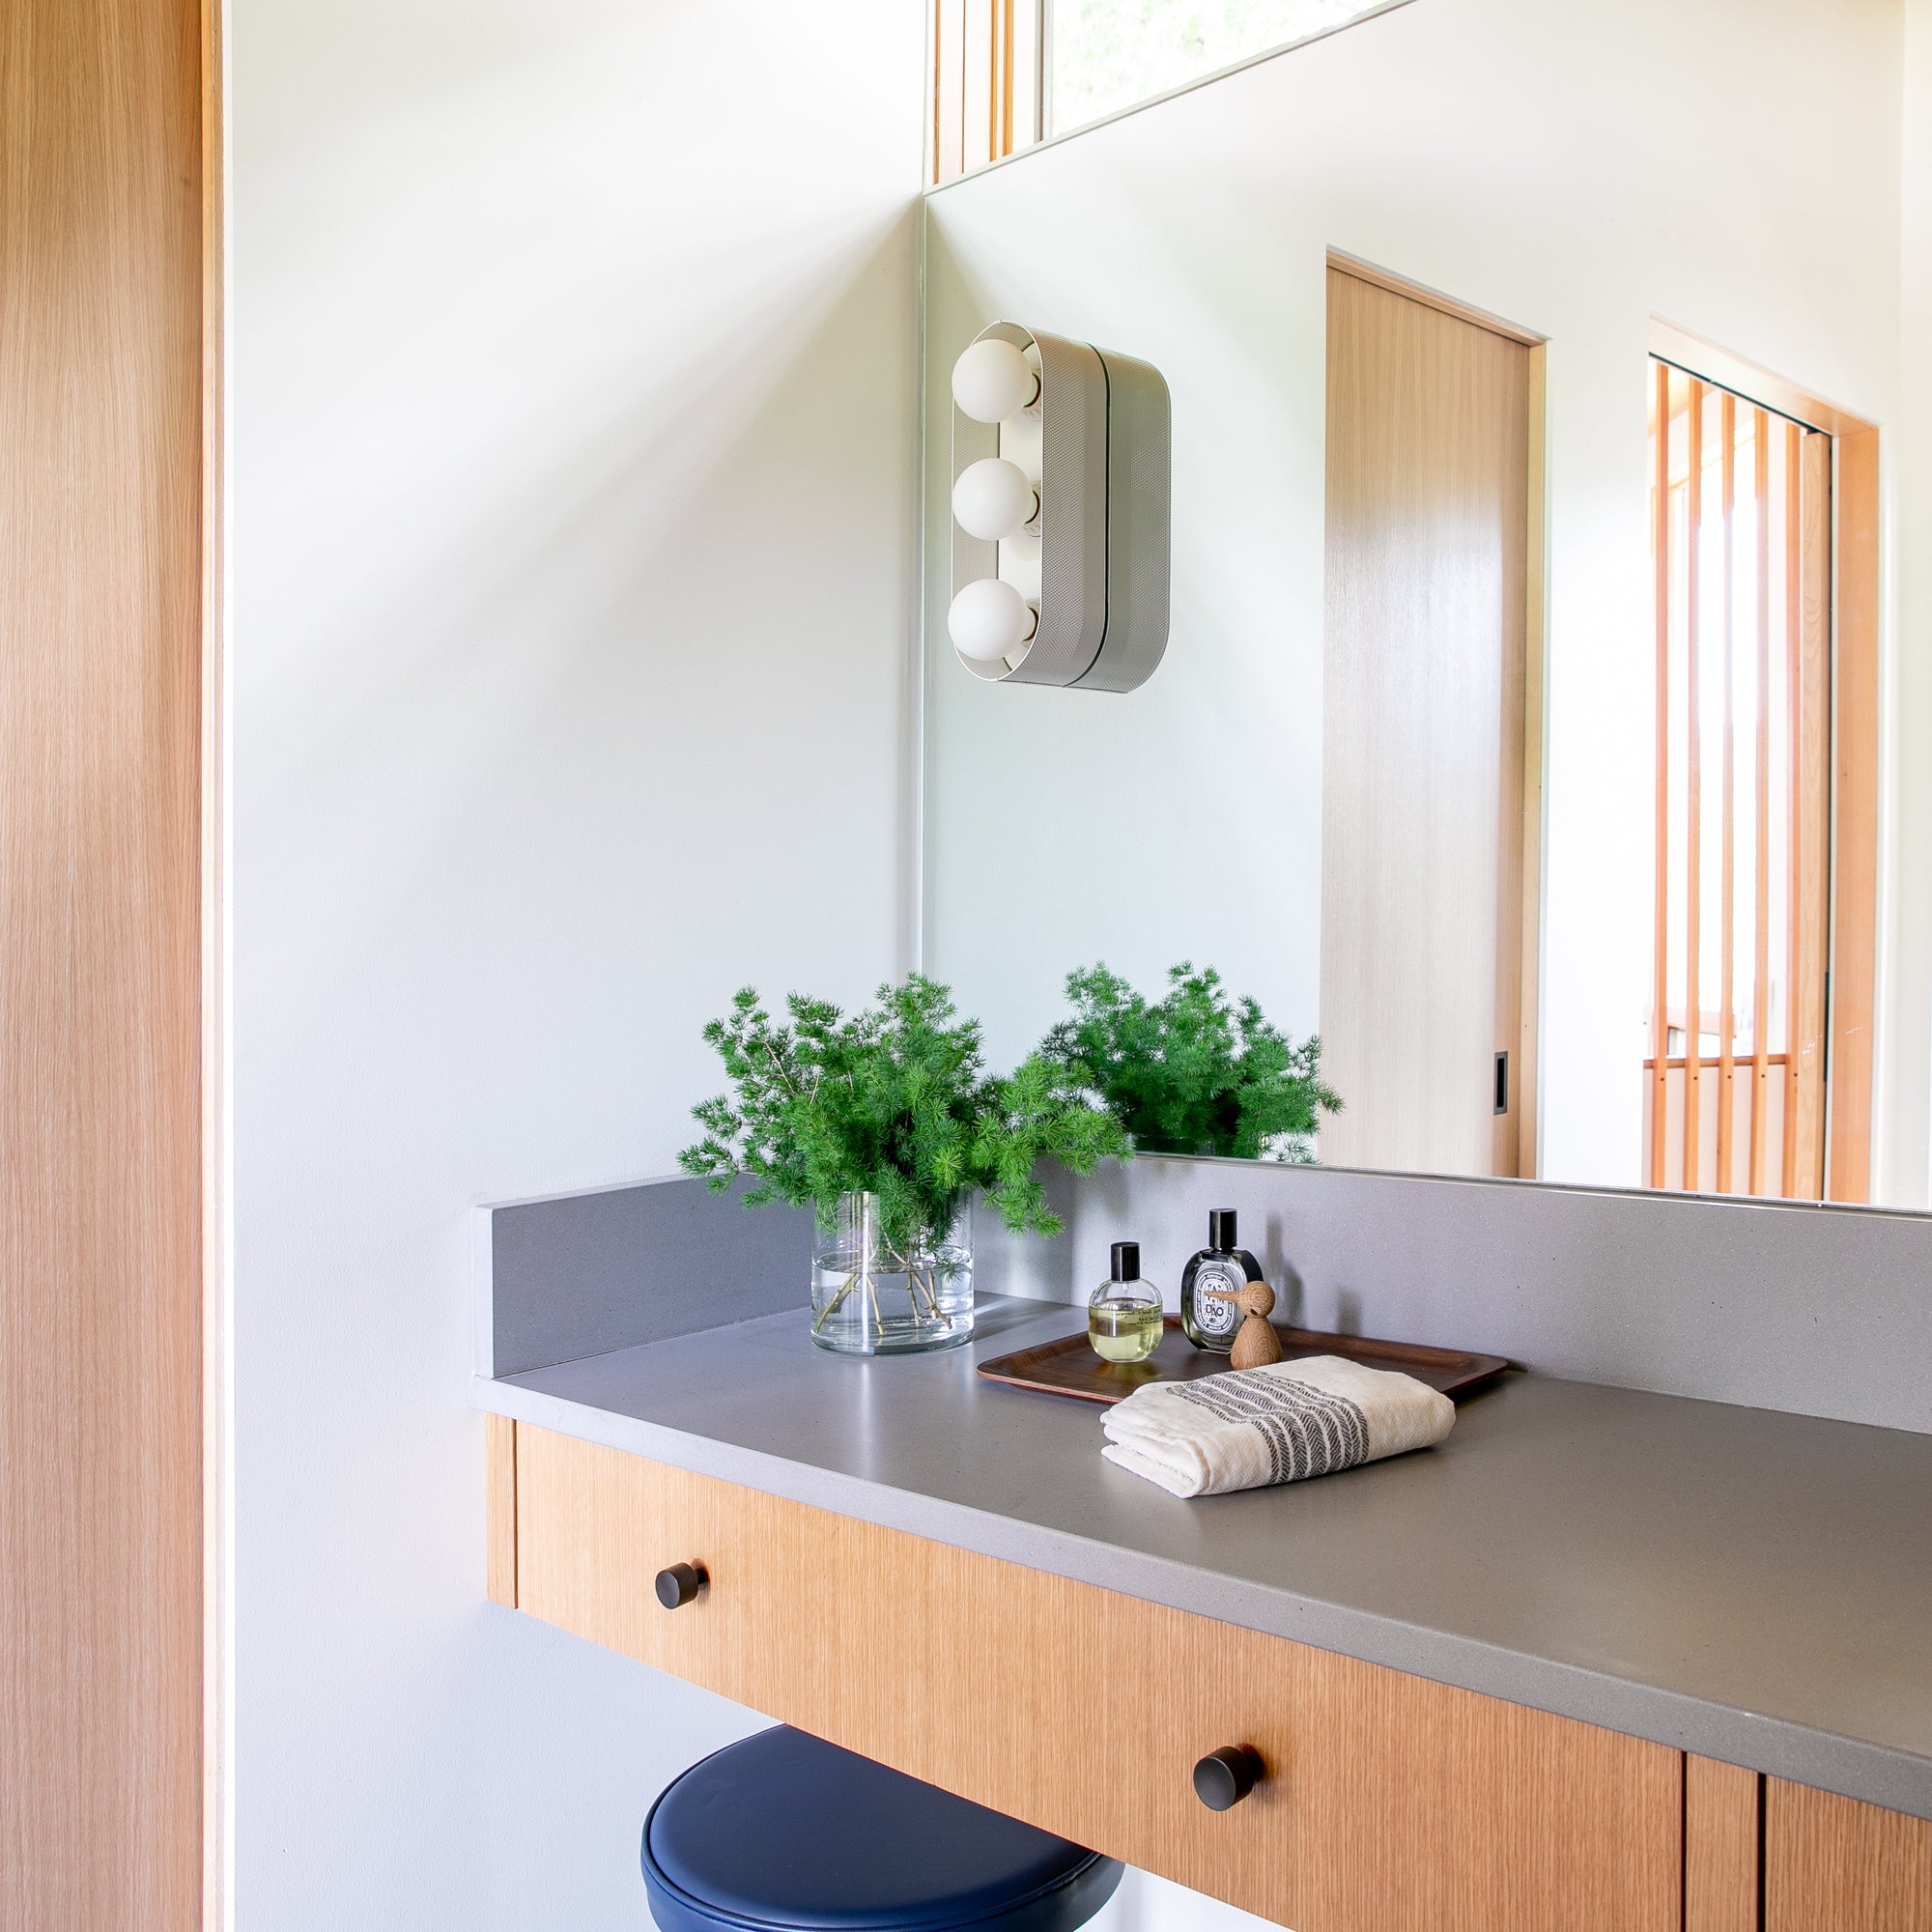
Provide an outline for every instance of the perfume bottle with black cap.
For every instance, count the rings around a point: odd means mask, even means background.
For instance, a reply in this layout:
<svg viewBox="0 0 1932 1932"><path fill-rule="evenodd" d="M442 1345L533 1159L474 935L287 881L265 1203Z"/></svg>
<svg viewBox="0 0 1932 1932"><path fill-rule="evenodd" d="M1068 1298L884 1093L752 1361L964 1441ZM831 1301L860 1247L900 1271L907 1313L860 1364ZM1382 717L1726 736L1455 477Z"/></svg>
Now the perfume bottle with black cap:
<svg viewBox="0 0 1932 1932"><path fill-rule="evenodd" d="M1210 1210L1208 1244L1186 1264L1180 1293L1182 1328L1197 1349L1229 1354L1243 1317L1235 1301L1214 1298L1214 1294L1236 1293L1249 1282L1263 1279L1261 1266L1253 1255L1238 1245L1236 1210L1229 1209Z"/></svg>

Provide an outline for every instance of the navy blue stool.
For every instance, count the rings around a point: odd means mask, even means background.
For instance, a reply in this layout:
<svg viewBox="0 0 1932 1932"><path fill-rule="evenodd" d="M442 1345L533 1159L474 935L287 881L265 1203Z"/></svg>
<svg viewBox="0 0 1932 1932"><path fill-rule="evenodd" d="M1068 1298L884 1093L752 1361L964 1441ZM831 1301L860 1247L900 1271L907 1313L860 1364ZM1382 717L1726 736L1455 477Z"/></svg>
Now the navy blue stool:
<svg viewBox="0 0 1932 1932"><path fill-rule="evenodd" d="M941 1932L970 1926L977 1932L1074 1932L1113 1894L1122 1871L1122 1863L782 1725L720 1750L687 1771L659 1796L645 1824L640 1860L652 1917L663 1932Z"/></svg>

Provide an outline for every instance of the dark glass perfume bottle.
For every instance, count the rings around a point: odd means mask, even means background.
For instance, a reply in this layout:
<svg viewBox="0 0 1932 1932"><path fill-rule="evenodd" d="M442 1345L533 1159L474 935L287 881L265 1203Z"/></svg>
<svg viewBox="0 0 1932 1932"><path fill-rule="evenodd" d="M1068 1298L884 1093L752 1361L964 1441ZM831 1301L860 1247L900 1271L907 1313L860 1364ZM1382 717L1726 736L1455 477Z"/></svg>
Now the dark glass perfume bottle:
<svg viewBox="0 0 1932 1932"><path fill-rule="evenodd" d="M1236 1292L1249 1282L1262 1279L1262 1269L1254 1255L1239 1247L1236 1209L1210 1210L1208 1244L1187 1263L1182 1278L1180 1294L1182 1329L1197 1348L1228 1354L1242 1320L1242 1312L1233 1301L1210 1298L1206 1291Z"/></svg>

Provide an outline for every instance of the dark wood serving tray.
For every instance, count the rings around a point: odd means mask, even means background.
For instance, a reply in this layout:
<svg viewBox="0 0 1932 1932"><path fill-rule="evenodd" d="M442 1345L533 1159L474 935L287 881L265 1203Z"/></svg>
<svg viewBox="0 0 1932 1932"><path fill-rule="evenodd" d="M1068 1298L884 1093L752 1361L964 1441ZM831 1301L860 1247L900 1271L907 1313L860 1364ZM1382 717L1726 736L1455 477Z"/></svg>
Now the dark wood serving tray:
<svg viewBox="0 0 1932 1932"><path fill-rule="evenodd" d="M1229 1371L1228 1356L1195 1348L1183 1334L1178 1315L1165 1317L1165 1333L1153 1355L1139 1365L1106 1363L1092 1350L1085 1328L1064 1338L980 1364L979 1376L1016 1387L1111 1405L1150 1382L1190 1380ZM1331 1354L1373 1367L1405 1373L1447 1394L1460 1395L1491 1379L1510 1366L1503 1357L1277 1326L1285 1359Z"/></svg>

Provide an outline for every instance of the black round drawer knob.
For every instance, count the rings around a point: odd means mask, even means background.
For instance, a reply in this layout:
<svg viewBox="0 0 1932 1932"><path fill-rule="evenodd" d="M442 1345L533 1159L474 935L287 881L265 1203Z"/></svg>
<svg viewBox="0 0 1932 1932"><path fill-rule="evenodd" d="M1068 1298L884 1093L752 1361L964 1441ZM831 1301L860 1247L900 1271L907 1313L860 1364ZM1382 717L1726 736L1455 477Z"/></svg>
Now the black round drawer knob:
<svg viewBox="0 0 1932 1932"><path fill-rule="evenodd" d="M655 1591L658 1601L666 1609L675 1609L691 1603L708 1583L708 1575L702 1565L680 1563L660 1571L655 1578Z"/></svg>
<svg viewBox="0 0 1932 1932"><path fill-rule="evenodd" d="M1242 1745L1222 1747L1200 1759L1193 1771L1194 1789L1203 1804L1214 1811L1226 1811L1249 1794L1264 1774L1261 1755L1250 1747Z"/></svg>

